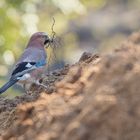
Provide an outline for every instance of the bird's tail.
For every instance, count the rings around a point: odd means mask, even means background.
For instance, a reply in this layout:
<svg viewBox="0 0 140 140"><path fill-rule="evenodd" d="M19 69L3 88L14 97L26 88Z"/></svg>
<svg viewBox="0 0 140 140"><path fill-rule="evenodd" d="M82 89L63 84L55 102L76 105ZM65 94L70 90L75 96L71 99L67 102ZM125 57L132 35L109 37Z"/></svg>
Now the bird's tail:
<svg viewBox="0 0 140 140"><path fill-rule="evenodd" d="M0 88L0 94L2 94L4 92L10 87L15 84L18 80L16 78L15 80L11 80L9 81L4 85Z"/></svg>

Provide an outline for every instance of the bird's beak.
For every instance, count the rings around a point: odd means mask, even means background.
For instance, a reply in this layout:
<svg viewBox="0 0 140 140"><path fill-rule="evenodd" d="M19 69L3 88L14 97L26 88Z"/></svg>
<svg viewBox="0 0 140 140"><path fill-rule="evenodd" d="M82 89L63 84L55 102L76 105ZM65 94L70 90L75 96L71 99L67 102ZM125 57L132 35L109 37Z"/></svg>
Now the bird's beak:
<svg viewBox="0 0 140 140"><path fill-rule="evenodd" d="M48 47L51 41L51 39L47 36L45 36L45 39L44 44L46 48Z"/></svg>

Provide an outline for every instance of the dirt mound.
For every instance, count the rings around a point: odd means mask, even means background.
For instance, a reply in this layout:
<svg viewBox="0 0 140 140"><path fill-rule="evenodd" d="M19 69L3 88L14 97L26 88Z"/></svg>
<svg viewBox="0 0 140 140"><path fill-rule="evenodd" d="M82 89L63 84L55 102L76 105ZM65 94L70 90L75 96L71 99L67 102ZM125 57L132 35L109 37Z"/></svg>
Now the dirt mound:
<svg viewBox="0 0 140 140"><path fill-rule="evenodd" d="M14 139L31 140L33 139L42 140L46 139L51 140L112 140L140 140L140 134L139 132L140 128L140 78L140 33L135 33L117 49L113 52L109 54L101 56L88 54L88 53L83 54L79 62L58 72L53 78L50 90L41 92L42 89L38 90L32 89L33 93L22 96L15 99L6 101L3 97L1 101L1 106L9 104L9 109L1 109L1 113L8 112L8 118L4 126L0 131L5 130L7 126L11 128L4 133L1 139L5 140L9 139L13 140ZM41 80L45 83L48 81L47 78ZM14 103L13 107L10 105ZM2 119L1 118L0 123L1 125ZM25 102L29 101L29 103ZM51 93L53 94L46 94Z"/></svg>
<svg viewBox="0 0 140 140"><path fill-rule="evenodd" d="M43 88L39 86L33 85L32 86L29 92L21 96L18 96L14 99L9 99L2 97L0 97L0 135L2 135L4 131L8 129L6 128L12 127L12 124L18 119L17 108L20 104L24 104L30 102L36 101L40 96L40 93L45 92L47 92L47 94L50 94L54 92L55 90L55 85L54 87L55 82L62 80L63 78L67 73L69 69L69 65L67 65L61 70L53 71L52 73L45 75L47 76L43 79L40 79L40 83L41 82L47 85L48 85L48 89L43 89Z"/></svg>

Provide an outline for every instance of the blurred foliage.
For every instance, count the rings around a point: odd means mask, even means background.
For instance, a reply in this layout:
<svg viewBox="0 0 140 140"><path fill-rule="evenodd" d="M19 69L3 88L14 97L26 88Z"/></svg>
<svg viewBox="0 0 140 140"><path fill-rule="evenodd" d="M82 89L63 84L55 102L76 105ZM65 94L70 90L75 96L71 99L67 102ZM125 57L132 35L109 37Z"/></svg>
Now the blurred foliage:
<svg viewBox="0 0 140 140"><path fill-rule="evenodd" d="M78 59L83 51L90 51L94 52L99 51L106 51L112 49L113 45L115 47L117 43L121 42L127 35L134 31L139 30L140 26L139 22L140 18L139 11L140 13L140 0L134 0L136 1L128 0L27 0L1 0L0 3L0 65L0 75L1 79L0 84L4 83L6 76L12 67L12 66L21 54L26 45L29 38L31 34L38 31L42 31L47 32L51 35L52 18L55 17L55 24L54 29L57 34L63 42L56 50L57 55L60 62L63 66L63 63L72 63ZM55 64L54 68L58 68L58 64ZM11 89L8 93L10 93Z"/></svg>

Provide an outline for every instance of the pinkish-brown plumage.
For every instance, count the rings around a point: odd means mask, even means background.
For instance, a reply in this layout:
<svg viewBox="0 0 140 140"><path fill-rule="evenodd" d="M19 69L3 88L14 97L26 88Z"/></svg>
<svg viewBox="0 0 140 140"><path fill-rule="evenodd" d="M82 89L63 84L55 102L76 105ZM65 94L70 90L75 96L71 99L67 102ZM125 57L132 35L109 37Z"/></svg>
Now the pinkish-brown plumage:
<svg viewBox="0 0 140 140"><path fill-rule="evenodd" d="M44 46L45 41L48 40L49 40L49 38L47 34L43 32L36 32L38 33L34 33L31 37L28 43L27 47L32 47L43 48Z"/></svg>
<svg viewBox="0 0 140 140"><path fill-rule="evenodd" d="M38 33L34 33L31 37L24 52L19 60L17 64L21 63L22 62L30 62L34 61L36 62L43 59L46 59L46 55L45 48L44 49L45 44L44 44L46 40L49 40L49 38L47 34L43 32L36 32Z"/></svg>

